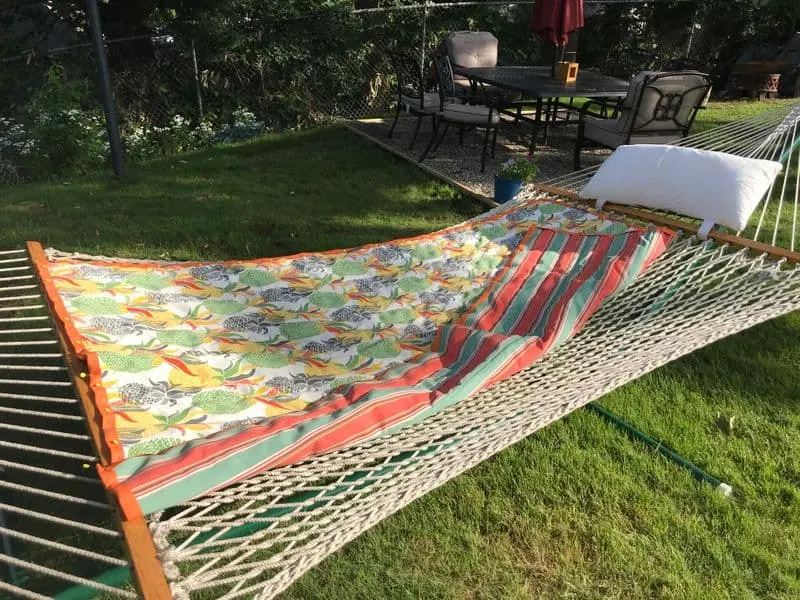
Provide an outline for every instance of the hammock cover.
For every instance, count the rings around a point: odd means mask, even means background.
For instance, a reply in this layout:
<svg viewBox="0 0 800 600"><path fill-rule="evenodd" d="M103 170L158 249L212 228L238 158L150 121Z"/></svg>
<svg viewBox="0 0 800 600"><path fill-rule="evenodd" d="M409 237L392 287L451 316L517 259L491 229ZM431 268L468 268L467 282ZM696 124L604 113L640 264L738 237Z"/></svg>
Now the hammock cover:
<svg viewBox="0 0 800 600"><path fill-rule="evenodd" d="M155 512L267 469L295 463L417 422L518 372L578 331L603 301L631 282L664 251L674 234L667 230L621 221L542 196L433 234L354 249L280 258L214 263L131 262L51 257L40 274L50 300L76 354L85 360L110 466L99 467L104 483L115 494L126 519Z"/></svg>

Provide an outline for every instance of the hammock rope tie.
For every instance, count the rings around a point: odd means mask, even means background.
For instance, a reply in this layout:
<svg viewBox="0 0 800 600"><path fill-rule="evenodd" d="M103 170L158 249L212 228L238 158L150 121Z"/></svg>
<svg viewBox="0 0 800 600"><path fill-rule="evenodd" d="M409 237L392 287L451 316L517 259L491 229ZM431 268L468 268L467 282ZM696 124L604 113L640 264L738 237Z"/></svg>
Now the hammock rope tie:
<svg viewBox="0 0 800 600"><path fill-rule="evenodd" d="M0 392L0 398L12 399L29 400L59 404L77 404L77 401L73 398L69 398L50 396L35 395Z"/></svg>
<svg viewBox="0 0 800 600"><path fill-rule="evenodd" d="M37 453L51 456L75 459L81 461L93 463L97 461L94 456L57 450L38 446L33 446L0 440L0 447L5 447L13 449ZM0 481L0 485L4 485L4 482Z"/></svg>
<svg viewBox="0 0 800 600"><path fill-rule="evenodd" d="M717 224L713 221L708 219L704 219L702 223L698 229L697 234L698 239L703 240L707 240L709 234L715 226Z"/></svg>
<svg viewBox="0 0 800 600"><path fill-rule="evenodd" d="M6 591L4 592L12 593L21 598L33 600L52 600L50 597L35 593L12 584L8 584L1 580L0 581L0 591Z"/></svg>
<svg viewBox="0 0 800 600"><path fill-rule="evenodd" d="M43 496L52 499L80 505L85 507L105 510L109 510L109 505L78 497L70 496L51 491L19 484L15 484L10 482L0 481L0 487L20 492L23 492L34 495Z"/></svg>
<svg viewBox="0 0 800 600"><path fill-rule="evenodd" d="M114 566L127 566L127 562L123 560L110 557L81 548L61 543L16 531L8 528L0 527L0 534L15 538L47 548L56 551L74 555L86 559L90 559L102 562Z"/></svg>
<svg viewBox="0 0 800 600"><path fill-rule="evenodd" d="M32 417L39 417L58 420L81 422L85 419L80 415L64 414L13 408L7 408L0 405L0 412L15 415L22 415Z"/></svg>
<svg viewBox="0 0 800 600"><path fill-rule="evenodd" d="M37 427L33 427L21 426L4 423L0 423L0 430L4 429L11 431L24 432L42 435L57 437L65 439L82 440L90 440L89 436L85 434L76 434L65 432L58 430L44 429Z"/></svg>

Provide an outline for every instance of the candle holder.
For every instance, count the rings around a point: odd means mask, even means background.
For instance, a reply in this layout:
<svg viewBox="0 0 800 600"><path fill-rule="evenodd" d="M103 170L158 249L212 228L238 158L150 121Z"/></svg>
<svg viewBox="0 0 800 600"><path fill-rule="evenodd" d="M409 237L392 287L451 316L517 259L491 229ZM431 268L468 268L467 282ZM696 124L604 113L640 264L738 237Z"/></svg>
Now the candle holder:
<svg viewBox="0 0 800 600"><path fill-rule="evenodd" d="M561 61L556 64L555 77L560 81L567 83L575 82L577 78L579 65L578 63Z"/></svg>

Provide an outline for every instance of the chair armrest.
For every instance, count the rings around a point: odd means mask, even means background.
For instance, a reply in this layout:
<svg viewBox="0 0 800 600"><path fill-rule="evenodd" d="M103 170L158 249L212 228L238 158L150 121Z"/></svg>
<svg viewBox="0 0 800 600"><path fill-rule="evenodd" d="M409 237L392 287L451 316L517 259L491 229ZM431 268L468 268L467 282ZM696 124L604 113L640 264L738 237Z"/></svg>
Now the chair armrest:
<svg viewBox="0 0 800 600"><path fill-rule="evenodd" d="M607 115L608 102L594 99L591 99L583 104L579 112L579 120L584 120L587 115L599 118L608 118ZM599 107L603 112L591 114L590 109L593 106ZM612 118L616 116L620 108L620 102L618 101L614 109Z"/></svg>

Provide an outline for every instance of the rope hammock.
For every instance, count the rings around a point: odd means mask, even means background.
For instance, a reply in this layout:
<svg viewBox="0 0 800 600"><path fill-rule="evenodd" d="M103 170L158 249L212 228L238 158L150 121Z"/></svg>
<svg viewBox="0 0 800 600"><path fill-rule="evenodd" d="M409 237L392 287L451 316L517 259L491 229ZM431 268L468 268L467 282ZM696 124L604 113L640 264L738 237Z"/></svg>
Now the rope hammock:
<svg viewBox="0 0 800 600"><path fill-rule="evenodd" d="M0 525L4 539L79 557L88 566L79 573L49 563L41 553L32 561L2 551L0 562L17 570L0 590L27 598L46 598L22 579L52 578L72 587L57 598L80 598L111 591L122 597L137 597L130 588L118 589L130 567L145 598L238 597L272 598L333 552L402 507L527 436L622 385L714 341L800 308L800 254L795 253L800 177L800 105L786 106L684 139L678 144L782 161L786 166L745 232L713 231L705 241L696 237L697 220L607 203L604 210L613 216L638 219L680 230L678 237L638 279L602 304L578 335L571 337L525 370L403 429L293 464L268 470L165 510L115 524L114 512L104 499L94 470L82 467L97 462L78 419L72 385L80 398L89 395L83 367L64 351L55 335L62 335L46 311L28 253L19 250L0 255L0 309L15 316L0 320L0 377L5 383L0 397L1 471L29 474L28 480L0 479ZM525 192L519 204L544 196L555 201L583 202L576 194L596 171L589 169L560 177ZM104 542L68 543L64 538L31 533L13 524L24 518L66 528ZM83 507L73 515L9 500L19 495ZM129 563L111 550L120 539L126 548ZM30 246L34 263L45 259L40 248ZM91 421L92 403L81 402ZM31 486L31 475L41 475Z"/></svg>

